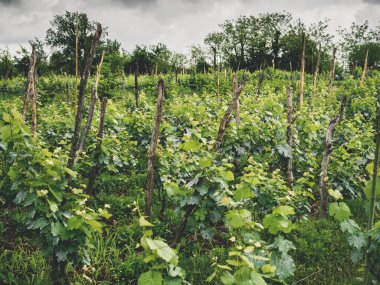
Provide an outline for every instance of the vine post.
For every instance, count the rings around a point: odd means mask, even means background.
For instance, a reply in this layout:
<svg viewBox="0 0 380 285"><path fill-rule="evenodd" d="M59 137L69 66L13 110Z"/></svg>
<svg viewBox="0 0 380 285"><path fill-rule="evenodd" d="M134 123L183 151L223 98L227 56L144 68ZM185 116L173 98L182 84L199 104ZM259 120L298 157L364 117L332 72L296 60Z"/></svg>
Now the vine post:
<svg viewBox="0 0 380 285"><path fill-rule="evenodd" d="M333 136L336 126L342 121L344 113L347 100L347 96L344 96L341 103L339 114L331 120L329 124L327 129L325 143L325 147L321 167L321 171L319 184L320 196L320 214L322 218L326 218L328 215L328 191L327 187L328 173L328 166L330 158L332 152L332 148Z"/></svg>
<svg viewBox="0 0 380 285"><path fill-rule="evenodd" d="M86 87L90 71L98 42L100 38L102 31L102 26L98 22L97 27L94 35L87 61L82 74L79 89L77 104L75 120L75 124L74 133L72 139L67 167L72 170L77 155L77 151L79 146L79 141L81 125L83 116L84 106L84 102Z"/></svg>
<svg viewBox="0 0 380 285"><path fill-rule="evenodd" d="M293 188L294 177L293 172L293 149L294 141L293 126L294 122L293 111L294 113L293 104L292 93L290 88L289 85L286 89L287 97L287 120L288 124L287 131L287 142L289 146L290 152L289 156L287 159L287 168L288 180L288 184L290 188Z"/></svg>
<svg viewBox="0 0 380 285"><path fill-rule="evenodd" d="M365 79L368 67L368 55L369 51L367 48L366 55L364 63L363 71L361 81L361 83L362 85Z"/></svg>
<svg viewBox="0 0 380 285"><path fill-rule="evenodd" d="M147 171L146 198L145 196L145 209L144 213L147 217L151 218L152 199L153 194L154 178L154 163L156 156L156 150L158 142L159 130L162 118L163 104L164 95L165 91L165 87L163 79L158 80L157 90L158 96L157 100L156 111L153 127L151 140L149 150L149 155Z"/></svg>

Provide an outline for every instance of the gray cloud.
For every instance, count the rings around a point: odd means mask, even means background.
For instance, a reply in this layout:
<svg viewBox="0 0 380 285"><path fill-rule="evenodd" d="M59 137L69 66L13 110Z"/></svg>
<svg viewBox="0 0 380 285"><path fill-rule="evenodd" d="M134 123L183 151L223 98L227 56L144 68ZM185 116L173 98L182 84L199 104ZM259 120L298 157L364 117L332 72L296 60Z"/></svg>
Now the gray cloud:
<svg viewBox="0 0 380 285"><path fill-rule="evenodd" d="M380 4L380 0L363 0L364 3L375 4Z"/></svg>
<svg viewBox="0 0 380 285"><path fill-rule="evenodd" d="M0 0L0 7L1 5L10 6L16 6L22 3L22 0Z"/></svg>
<svg viewBox="0 0 380 285"><path fill-rule="evenodd" d="M348 27L352 21L361 21L368 19L372 25L378 24L380 12L379 0L321 0L317 1L313 0L216 0L73 0L0 0L0 48L8 47L13 50L18 48L19 44L24 44L35 37L43 39L54 15L62 14L67 10L87 13L90 19L97 21L108 27L109 37L114 38L121 42L123 47L130 50L137 44L144 44L149 45L159 42L167 44L169 48L182 52L186 52L191 44L202 43L204 38L208 33L219 29L218 25L222 23L227 19L234 19L241 15L254 15L267 12L277 12L285 10L291 12L295 18L299 18L307 24L326 18L330 18L331 33L339 26Z"/></svg>

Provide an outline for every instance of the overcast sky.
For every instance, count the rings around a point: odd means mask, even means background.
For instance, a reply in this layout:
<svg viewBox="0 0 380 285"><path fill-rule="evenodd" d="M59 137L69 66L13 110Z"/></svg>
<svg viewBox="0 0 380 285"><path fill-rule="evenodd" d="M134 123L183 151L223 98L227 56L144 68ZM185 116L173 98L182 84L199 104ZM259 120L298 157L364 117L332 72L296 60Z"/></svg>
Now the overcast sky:
<svg viewBox="0 0 380 285"><path fill-rule="evenodd" d="M191 44L202 43L204 38L207 33L218 30L218 24L222 23L227 19L234 19L241 15L255 15L265 12L279 12L287 10L307 24L326 18L331 19L331 25L335 30L338 26L347 27L354 21L358 23L368 20L372 26L378 25L380 20L380 0L221 0L64 0L0 0L0 49L7 47L13 52L21 45L36 37L43 39L50 22L54 15L62 14L67 10L71 12L77 11L87 13L92 20L98 21L108 28L110 38L114 38L121 42L124 49L131 50L135 44L144 44L148 45L160 42L165 43L171 49L182 52L186 52Z"/></svg>

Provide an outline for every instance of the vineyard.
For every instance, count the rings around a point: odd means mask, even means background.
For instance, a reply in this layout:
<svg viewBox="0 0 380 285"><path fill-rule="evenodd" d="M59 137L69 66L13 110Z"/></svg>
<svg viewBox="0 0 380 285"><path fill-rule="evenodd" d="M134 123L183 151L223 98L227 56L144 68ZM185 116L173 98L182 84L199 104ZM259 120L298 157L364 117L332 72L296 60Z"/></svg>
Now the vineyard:
<svg viewBox="0 0 380 285"><path fill-rule="evenodd" d="M97 54L96 50L102 29L98 23L79 77L63 72L38 75L38 53L33 47L27 75L0 79L0 284L124 284L151 285L210 284L241 285L290 284L380 284L380 191L378 166L380 142L380 71L368 67L368 50L363 68L358 66L352 72L335 76L335 48L332 56L330 70L305 72L305 34L301 34L302 48L300 69L287 71L264 65L254 71L247 68L209 68L200 73L196 68L162 72L140 73L138 68L129 74L101 67L108 54Z"/></svg>

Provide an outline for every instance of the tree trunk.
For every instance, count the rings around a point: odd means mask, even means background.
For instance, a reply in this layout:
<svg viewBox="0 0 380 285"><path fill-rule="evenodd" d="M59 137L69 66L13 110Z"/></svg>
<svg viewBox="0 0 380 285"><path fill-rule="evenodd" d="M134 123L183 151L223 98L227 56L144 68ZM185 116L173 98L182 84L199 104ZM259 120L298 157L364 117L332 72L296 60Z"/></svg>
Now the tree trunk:
<svg viewBox="0 0 380 285"><path fill-rule="evenodd" d="M233 98L228 107L221 121L220 126L218 131L218 135L214 145L213 150L218 153L221 144L223 140L225 133L230 121L230 117L231 113L236 107L237 102L240 94L242 90L244 87L245 82L243 80L243 82L239 87L235 93Z"/></svg>
<svg viewBox="0 0 380 285"><path fill-rule="evenodd" d="M334 46L333 50L332 57L330 65L329 81L328 94L330 95L332 92L333 87L333 83L335 71L336 55L336 50L337 50Z"/></svg>
<svg viewBox="0 0 380 285"><path fill-rule="evenodd" d="M96 31L94 35L87 61L82 74L80 83L77 103L77 107L75 119L75 125L74 132L71 144L71 147L69 155L68 163L67 167L70 169L73 169L74 163L79 145L79 140L81 124L83 116L84 102L86 87L88 79L90 68L91 68L97 45L102 32L102 27L98 22Z"/></svg>
<svg viewBox="0 0 380 285"><path fill-rule="evenodd" d="M304 86L305 60L305 34L303 31L302 36L302 43L301 60L300 79L300 95L299 108L301 109L303 105Z"/></svg>
<svg viewBox="0 0 380 285"><path fill-rule="evenodd" d="M135 84L134 90L135 92L135 104L137 110L139 107L139 87L138 82L139 70L139 66L136 62L135 78L134 76L135 82L134 80Z"/></svg>
<svg viewBox="0 0 380 285"><path fill-rule="evenodd" d="M81 136L77 154L78 157L84 149L85 141L91 128L91 125L93 117L95 106L95 105L97 98L97 90L100 79L102 63L103 63L104 57L105 52L103 51L100 61L97 67L96 80L91 93L91 100L89 110L89 114L85 125Z"/></svg>
<svg viewBox="0 0 380 285"><path fill-rule="evenodd" d="M379 90L377 107L376 130L375 135L376 141L376 145L374 163L373 171L372 176L371 195L369 198L370 202L369 209L368 223L367 228L367 232L373 229L375 210L376 193L378 176L379 161L380 143L380 88ZM370 262L368 252L368 248L370 247L371 239L372 238L368 237L367 248L365 256L365 268L363 280L365 285L369 284L369 278ZM368 49L367 54L368 56Z"/></svg>
<svg viewBox="0 0 380 285"><path fill-rule="evenodd" d="M364 64L363 71L361 81L361 83L362 85L365 79L368 66L368 55L369 51L367 48L366 55Z"/></svg>
<svg viewBox="0 0 380 285"><path fill-rule="evenodd" d="M157 101L156 112L150 145L149 151L149 155L147 171L147 183L146 187L145 210L145 215L150 218L151 216L152 201L154 181L154 163L156 155L156 149L158 142L159 130L162 118L163 102L165 90L164 82L161 78L158 83L157 90L158 96Z"/></svg>
<svg viewBox="0 0 380 285"><path fill-rule="evenodd" d="M28 81L24 100L22 115L23 120L25 121L26 119L26 115L28 107L29 102L31 97L31 94L35 92L35 82L34 84L35 78L35 72L37 61L37 51L33 48L31 56L31 59L29 67L28 77Z"/></svg>
<svg viewBox="0 0 380 285"><path fill-rule="evenodd" d="M101 153L101 148L103 140L104 125L106 109L108 99L106 98L102 98L99 126L97 137L97 143L95 151L95 162L91 170L89 175L89 179L86 191L86 193L90 195L94 195L94 187L96 178L99 172L99 160Z"/></svg>
<svg viewBox="0 0 380 285"><path fill-rule="evenodd" d="M320 196L320 214L322 218L326 218L328 215L328 191L327 187L328 173L328 166L332 150L333 135L335 130L335 127L342 121L346 104L347 98L348 97L344 97L341 103L340 111L338 115L330 121L327 130L325 144L325 148L322 161L321 167L321 171L319 184Z"/></svg>
<svg viewBox="0 0 380 285"><path fill-rule="evenodd" d="M313 78L313 97L317 96L316 95L317 78L319 73L320 59L321 49L321 45L319 45L317 60L317 62Z"/></svg>
<svg viewBox="0 0 380 285"><path fill-rule="evenodd" d="M293 126L294 120L293 115L294 109L293 111L292 93L289 86L286 88L287 96L287 120L288 124L287 131L287 141L290 151L289 157L287 159L287 165L288 183L290 188L293 188L294 177L293 174L293 151L294 141Z"/></svg>

